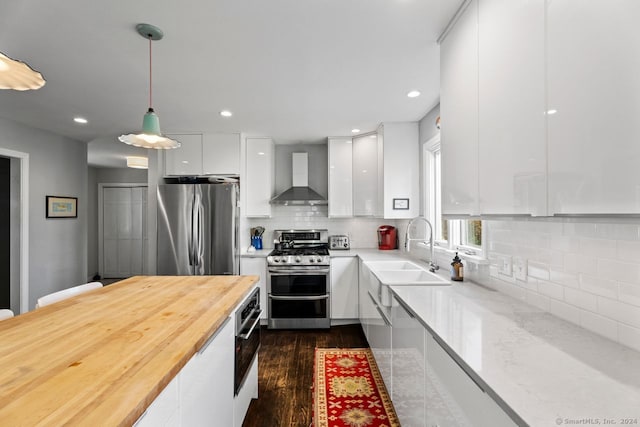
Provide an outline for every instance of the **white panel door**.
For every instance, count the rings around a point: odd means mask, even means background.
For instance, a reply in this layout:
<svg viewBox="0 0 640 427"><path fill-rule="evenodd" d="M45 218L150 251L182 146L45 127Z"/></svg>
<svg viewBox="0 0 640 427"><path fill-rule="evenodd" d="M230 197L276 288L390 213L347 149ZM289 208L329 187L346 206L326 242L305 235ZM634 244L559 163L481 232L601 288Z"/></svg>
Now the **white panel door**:
<svg viewBox="0 0 640 427"><path fill-rule="evenodd" d="M640 2L633 0L593 0L589 1L564 0L560 1L547 1L547 51L549 167L549 196L550 214L636 214L640 213L640 109L640 33L637 26L640 21Z"/></svg>
<svg viewBox="0 0 640 427"><path fill-rule="evenodd" d="M358 319L359 315L358 308L358 257L333 257L331 260L331 270L330 274L331 282L331 319Z"/></svg>
<svg viewBox="0 0 640 427"><path fill-rule="evenodd" d="M202 171L204 175L240 175L240 134L217 134L203 134L202 158Z"/></svg>
<svg viewBox="0 0 640 427"><path fill-rule="evenodd" d="M171 176L192 175L202 175L203 167L203 148L202 144L203 138L202 134L184 134L180 135L166 135L181 142L181 147L176 149L163 150L165 157L165 175Z"/></svg>
<svg viewBox="0 0 640 427"><path fill-rule="evenodd" d="M545 35L544 30L545 8L544 0L479 0L479 195L480 213L485 214L521 214L546 215L546 146L544 52Z"/></svg>
<svg viewBox="0 0 640 427"><path fill-rule="evenodd" d="M146 241L146 187L103 187L103 225L102 229L103 255L103 269L102 274L104 278L124 278L144 273L144 265Z"/></svg>
<svg viewBox="0 0 640 427"><path fill-rule="evenodd" d="M441 113L442 209L442 214L478 214L478 61L478 25L477 0L472 0L441 44Z"/></svg>
<svg viewBox="0 0 640 427"><path fill-rule="evenodd" d="M352 138L328 138L328 158L329 169L328 173L329 177L328 198L328 217L349 217L353 216L353 189Z"/></svg>

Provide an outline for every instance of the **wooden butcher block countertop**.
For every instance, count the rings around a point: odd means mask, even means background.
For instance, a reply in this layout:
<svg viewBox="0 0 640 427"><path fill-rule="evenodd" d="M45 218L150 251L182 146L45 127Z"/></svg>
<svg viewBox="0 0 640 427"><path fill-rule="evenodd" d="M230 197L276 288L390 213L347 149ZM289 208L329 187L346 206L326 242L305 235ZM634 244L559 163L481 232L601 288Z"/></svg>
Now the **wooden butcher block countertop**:
<svg viewBox="0 0 640 427"><path fill-rule="evenodd" d="M155 398L195 353L217 330L257 282L258 276L137 276L91 292L0 322L0 424L10 426L59 426L63 425L112 426L133 424Z"/></svg>

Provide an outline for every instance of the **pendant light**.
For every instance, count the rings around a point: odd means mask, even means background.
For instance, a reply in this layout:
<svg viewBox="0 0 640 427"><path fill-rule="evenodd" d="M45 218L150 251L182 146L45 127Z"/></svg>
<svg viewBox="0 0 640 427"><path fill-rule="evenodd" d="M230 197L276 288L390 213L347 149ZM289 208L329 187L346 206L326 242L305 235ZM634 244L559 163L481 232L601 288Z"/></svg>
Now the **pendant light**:
<svg viewBox="0 0 640 427"><path fill-rule="evenodd" d="M143 37L149 40L149 108L143 119L142 132L138 134L132 134L122 135L117 139L124 143L144 148L163 149L171 149L180 147L180 142L169 138L162 135L160 130L159 119L152 106L152 41L163 39L163 33L159 28L149 24L138 24L136 28L139 34Z"/></svg>
<svg viewBox="0 0 640 427"><path fill-rule="evenodd" d="M34 70L27 64L21 61L12 59L0 52L0 89L9 89L21 91L40 89L46 82L41 73Z"/></svg>

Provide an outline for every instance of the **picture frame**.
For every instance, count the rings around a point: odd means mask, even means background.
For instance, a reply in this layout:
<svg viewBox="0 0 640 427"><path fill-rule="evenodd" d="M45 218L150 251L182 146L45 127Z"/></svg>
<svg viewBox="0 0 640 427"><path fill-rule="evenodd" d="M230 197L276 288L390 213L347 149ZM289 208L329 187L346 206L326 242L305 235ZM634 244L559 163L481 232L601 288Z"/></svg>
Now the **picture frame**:
<svg viewBox="0 0 640 427"><path fill-rule="evenodd" d="M50 218L54 219L59 218L77 218L77 203L78 199L77 197L55 196L46 196L46 219Z"/></svg>
<svg viewBox="0 0 640 427"><path fill-rule="evenodd" d="M393 210L409 210L409 198L393 198Z"/></svg>

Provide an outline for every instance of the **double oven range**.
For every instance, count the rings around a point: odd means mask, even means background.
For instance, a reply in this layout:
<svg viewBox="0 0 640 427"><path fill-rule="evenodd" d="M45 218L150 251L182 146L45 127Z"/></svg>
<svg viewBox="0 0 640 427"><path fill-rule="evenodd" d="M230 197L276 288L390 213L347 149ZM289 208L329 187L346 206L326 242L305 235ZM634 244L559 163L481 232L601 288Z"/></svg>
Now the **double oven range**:
<svg viewBox="0 0 640 427"><path fill-rule="evenodd" d="M328 247L328 230L276 230L274 236L277 242L276 247L267 257L268 327L272 329L309 329L330 327L330 259Z"/></svg>

